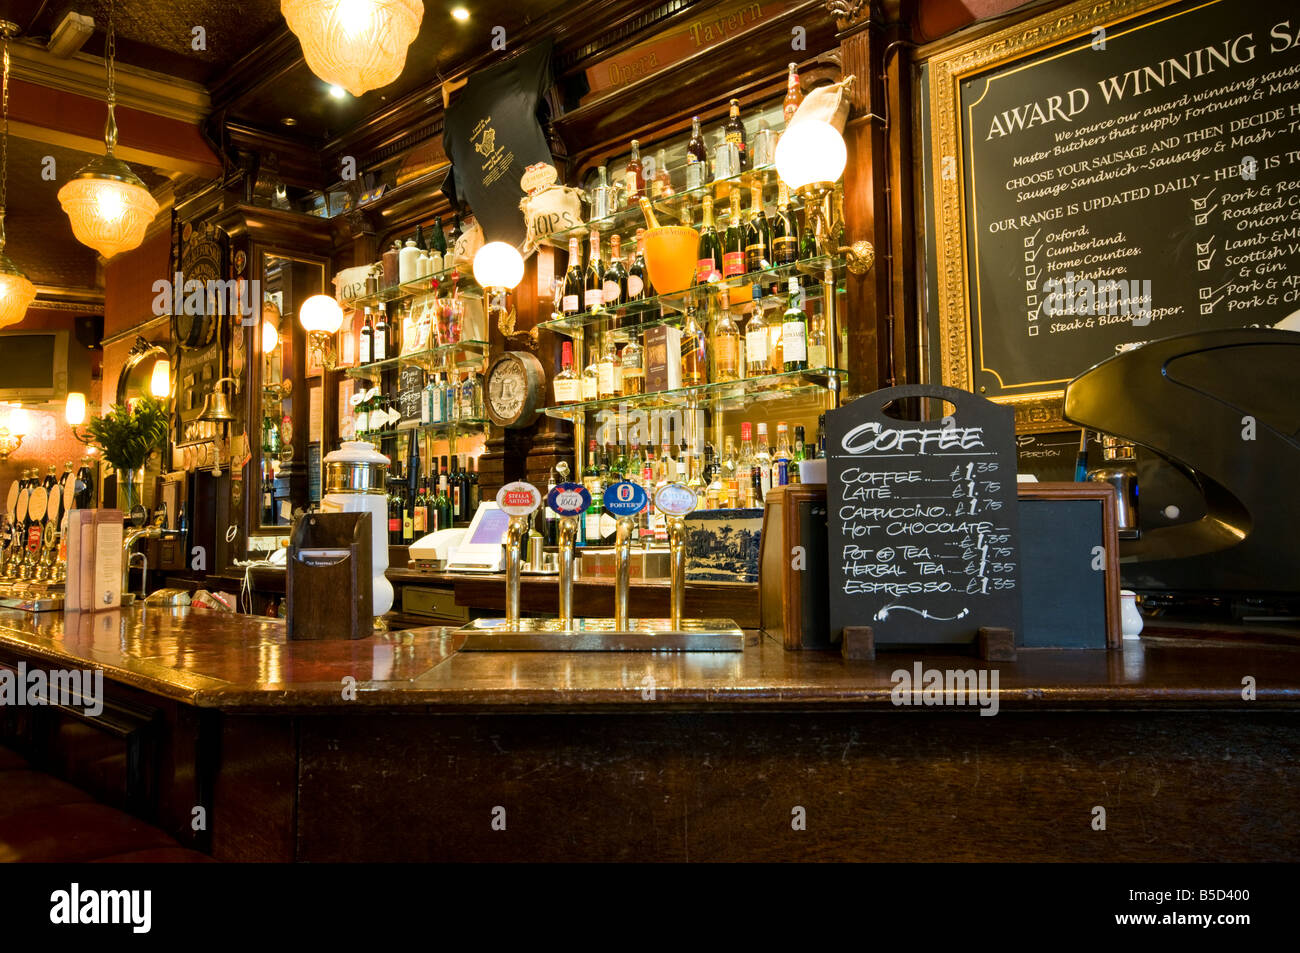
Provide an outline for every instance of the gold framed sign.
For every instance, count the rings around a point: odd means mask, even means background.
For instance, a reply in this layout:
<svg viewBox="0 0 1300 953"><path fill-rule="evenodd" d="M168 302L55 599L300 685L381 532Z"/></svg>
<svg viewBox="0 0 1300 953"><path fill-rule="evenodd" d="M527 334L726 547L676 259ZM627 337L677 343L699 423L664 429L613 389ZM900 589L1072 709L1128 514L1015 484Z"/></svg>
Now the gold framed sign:
<svg viewBox="0 0 1300 953"><path fill-rule="evenodd" d="M1060 430L1064 385L1089 367L1129 347L1177 334L1245 326L1272 326L1300 308L1300 256L1300 124L1291 113L1300 88L1300 21L1290 0L1083 0L936 53L927 59L929 179L933 184L929 242L936 269L931 330L941 382L1014 406L1019 432Z"/></svg>

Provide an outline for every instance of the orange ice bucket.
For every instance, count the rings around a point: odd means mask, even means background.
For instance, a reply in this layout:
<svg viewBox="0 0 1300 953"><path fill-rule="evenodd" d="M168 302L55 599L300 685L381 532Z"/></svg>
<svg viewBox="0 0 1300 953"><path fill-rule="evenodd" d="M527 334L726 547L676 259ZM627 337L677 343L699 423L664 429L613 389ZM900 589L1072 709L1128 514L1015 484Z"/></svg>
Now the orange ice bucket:
<svg viewBox="0 0 1300 953"><path fill-rule="evenodd" d="M694 281L698 256L699 234L694 228L683 226L663 226L647 230L644 234L646 264L655 292L659 294L679 292L691 287Z"/></svg>

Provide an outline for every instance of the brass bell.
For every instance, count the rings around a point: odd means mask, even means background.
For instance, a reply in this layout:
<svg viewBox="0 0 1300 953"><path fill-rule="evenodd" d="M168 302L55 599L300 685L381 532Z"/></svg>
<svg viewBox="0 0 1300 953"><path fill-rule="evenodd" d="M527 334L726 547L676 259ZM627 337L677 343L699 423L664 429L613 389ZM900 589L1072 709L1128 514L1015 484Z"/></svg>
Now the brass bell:
<svg viewBox="0 0 1300 953"><path fill-rule="evenodd" d="M227 422L232 421L236 418L229 408L228 399L222 384L227 381L234 383L234 378L225 377L217 380L211 393L205 395L203 407L199 416L200 420L219 422Z"/></svg>

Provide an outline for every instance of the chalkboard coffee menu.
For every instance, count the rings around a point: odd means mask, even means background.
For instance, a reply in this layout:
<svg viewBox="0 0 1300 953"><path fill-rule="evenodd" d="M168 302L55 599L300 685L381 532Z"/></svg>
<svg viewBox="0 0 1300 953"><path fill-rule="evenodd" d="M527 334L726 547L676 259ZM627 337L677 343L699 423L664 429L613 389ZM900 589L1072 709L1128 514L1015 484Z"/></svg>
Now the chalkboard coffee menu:
<svg viewBox="0 0 1300 953"><path fill-rule="evenodd" d="M399 376L398 405L400 416L399 427L407 427L417 425L421 422L421 404L424 398L425 373L421 367L413 365L402 366Z"/></svg>
<svg viewBox="0 0 1300 953"><path fill-rule="evenodd" d="M972 643L982 625L1019 629L1021 622L1015 436L1013 410L957 389L933 385L912 385L876 391L826 415L831 641L838 642L845 626L871 626L877 645ZM955 412L941 420L907 421L885 415L886 404L911 397L939 398L953 405Z"/></svg>
<svg viewBox="0 0 1300 953"><path fill-rule="evenodd" d="M940 55L931 60L937 260L944 383L1020 403L1057 396L1066 382L1127 346L1200 330L1273 325L1300 309L1300 9L1295 0L1110 0L1049 13Z"/></svg>

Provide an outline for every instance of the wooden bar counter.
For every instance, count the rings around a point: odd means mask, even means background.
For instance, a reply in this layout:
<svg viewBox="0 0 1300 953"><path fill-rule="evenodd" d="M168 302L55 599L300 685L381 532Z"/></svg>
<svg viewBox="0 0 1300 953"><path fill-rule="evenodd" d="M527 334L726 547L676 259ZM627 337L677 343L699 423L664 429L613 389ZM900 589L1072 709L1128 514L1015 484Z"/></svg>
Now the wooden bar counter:
<svg viewBox="0 0 1300 953"><path fill-rule="evenodd" d="M457 652L461 638L453 629L429 628L383 633L355 642L288 642L279 621L188 609L136 608L87 616L0 611L0 663L10 668L104 669L106 702L98 718L54 707L0 707L0 727L10 743L42 764L222 860L737 860L741 859L1300 860L1300 645L1155 637L1112 651L1021 650L1017 662L988 663L957 655L920 655L923 668L998 671L998 713L984 718L975 707L896 706L892 674L918 661L912 653L884 653L873 662L847 662L832 654L792 653L755 631L743 653L679 655ZM1243 679L1254 679L1255 698L1243 699ZM1105 830L1094 830L1098 806L1105 810Z"/></svg>

